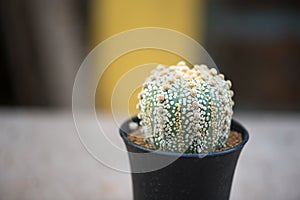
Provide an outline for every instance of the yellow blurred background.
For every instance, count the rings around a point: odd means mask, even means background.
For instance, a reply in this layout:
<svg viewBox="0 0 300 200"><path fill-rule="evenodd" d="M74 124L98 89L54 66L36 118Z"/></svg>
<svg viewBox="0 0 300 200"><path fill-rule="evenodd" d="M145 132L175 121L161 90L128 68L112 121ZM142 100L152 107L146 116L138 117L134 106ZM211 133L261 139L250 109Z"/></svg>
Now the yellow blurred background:
<svg viewBox="0 0 300 200"><path fill-rule="evenodd" d="M121 1L117 0L105 1L100 1L92 0L90 6L90 47L94 47L104 40L114 35L131 29L147 27L162 27L178 31L191 37L201 43L203 42L204 35L205 0L190 0L186 1L178 0L167 0L163 1L155 0L151 1L139 0L135 0ZM159 63L169 65L174 64L183 59L179 55L156 49L144 49L134 51L122 56L113 62L107 69L99 82L96 97L96 107L102 110L111 111L111 99L118 80L127 72L137 66L147 63ZM129 111L132 115L136 114L135 106L137 102L137 96L139 89L132 94L129 102L122 98L117 98L114 109L125 112L129 106ZM149 75L149 70L145 70L138 75L145 78ZM124 97L127 95L122 93L118 95ZM124 85L131 84L125 82ZM126 90L119 90L121 92Z"/></svg>

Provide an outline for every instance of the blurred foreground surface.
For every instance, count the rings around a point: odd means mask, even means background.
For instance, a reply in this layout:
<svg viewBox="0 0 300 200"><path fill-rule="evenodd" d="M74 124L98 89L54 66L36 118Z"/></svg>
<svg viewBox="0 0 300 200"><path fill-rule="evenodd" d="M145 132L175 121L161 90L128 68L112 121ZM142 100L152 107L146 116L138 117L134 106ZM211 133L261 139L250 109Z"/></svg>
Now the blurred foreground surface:
<svg viewBox="0 0 300 200"><path fill-rule="evenodd" d="M71 111L27 110L16 110L0 109L0 199L19 200L17 199L30 200L55 199L59 200L78 199L128 200L132 198L132 192L130 175L118 172L108 168L94 160L84 149L77 136ZM279 200L296 200L300 199L299 187L300 183L300 156L299 152L300 136L300 114L278 113L240 113L233 116L247 128L250 133L250 140L242 153L238 163L232 188L231 200L262 200L266 199ZM108 117L102 116L99 120L103 121L112 132L109 133L118 135L118 130L114 122Z"/></svg>

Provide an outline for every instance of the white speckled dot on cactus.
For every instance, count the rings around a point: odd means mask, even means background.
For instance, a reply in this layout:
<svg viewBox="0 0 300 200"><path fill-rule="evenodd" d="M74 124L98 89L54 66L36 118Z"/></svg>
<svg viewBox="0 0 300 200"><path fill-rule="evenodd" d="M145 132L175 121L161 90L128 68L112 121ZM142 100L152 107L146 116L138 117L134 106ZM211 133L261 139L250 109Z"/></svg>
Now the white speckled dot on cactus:
<svg viewBox="0 0 300 200"><path fill-rule="evenodd" d="M226 81L223 74L218 74L217 70L213 68L209 68L205 65L194 65L193 68L188 67L185 62L181 61L177 65L171 66L158 65L144 83L141 92L138 96L139 100L137 107L141 112L137 115L141 120L140 124L145 135L146 141L159 150L184 153L208 153L217 150L225 145L229 134L231 121L233 112L232 108L234 103L232 99L233 93L230 89L232 85L229 80Z"/></svg>

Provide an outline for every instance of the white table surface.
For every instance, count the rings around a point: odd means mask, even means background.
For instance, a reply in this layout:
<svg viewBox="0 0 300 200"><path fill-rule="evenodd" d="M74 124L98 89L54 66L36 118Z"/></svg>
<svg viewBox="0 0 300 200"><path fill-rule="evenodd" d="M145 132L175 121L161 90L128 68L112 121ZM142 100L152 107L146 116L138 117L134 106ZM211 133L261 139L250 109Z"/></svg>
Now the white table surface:
<svg viewBox="0 0 300 200"><path fill-rule="evenodd" d="M62 111L27 109L15 109L1 108L0 114L0 200L42 200L46 199L53 200L83 199L124 200L132 199L132 191L130 175L113 170L104 166L91 157L83 147L77 136L71 111ZM250 140L241 154L237 167L231 193L231 200L264 200L268 199L277 200L300 200L300 114L278 113L241 113L234 116L250 131ZM112 133L119 134L112 120L103 116L99 118L105 122Z"/></svg>

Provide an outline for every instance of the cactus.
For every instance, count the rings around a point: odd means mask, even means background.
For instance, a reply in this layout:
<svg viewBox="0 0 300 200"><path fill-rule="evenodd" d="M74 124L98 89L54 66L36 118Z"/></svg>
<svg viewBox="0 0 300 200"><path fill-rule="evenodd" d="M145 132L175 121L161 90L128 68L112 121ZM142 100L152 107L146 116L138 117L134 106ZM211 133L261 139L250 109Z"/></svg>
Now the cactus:
<svg viewBox="0 0 300 200"><path fill-rule="evenodd" d="M152 71L151 76L147 78L138 97L140 102L136 105L140 112L138 116L141 120L142 131L145 135L145 141L150 144L156 149L167 151L183 153L209 153L225 146L229 134L232 115L233 113L232 108L234 103L232 99L233 93L231 89L231 83L229 80L225 81L223 74L218 74L216 69L212 68L210 69L205 65L195 65L191 70L184 62L180 62L175 66L168 66L158 65L156 69Z"/></svg>

